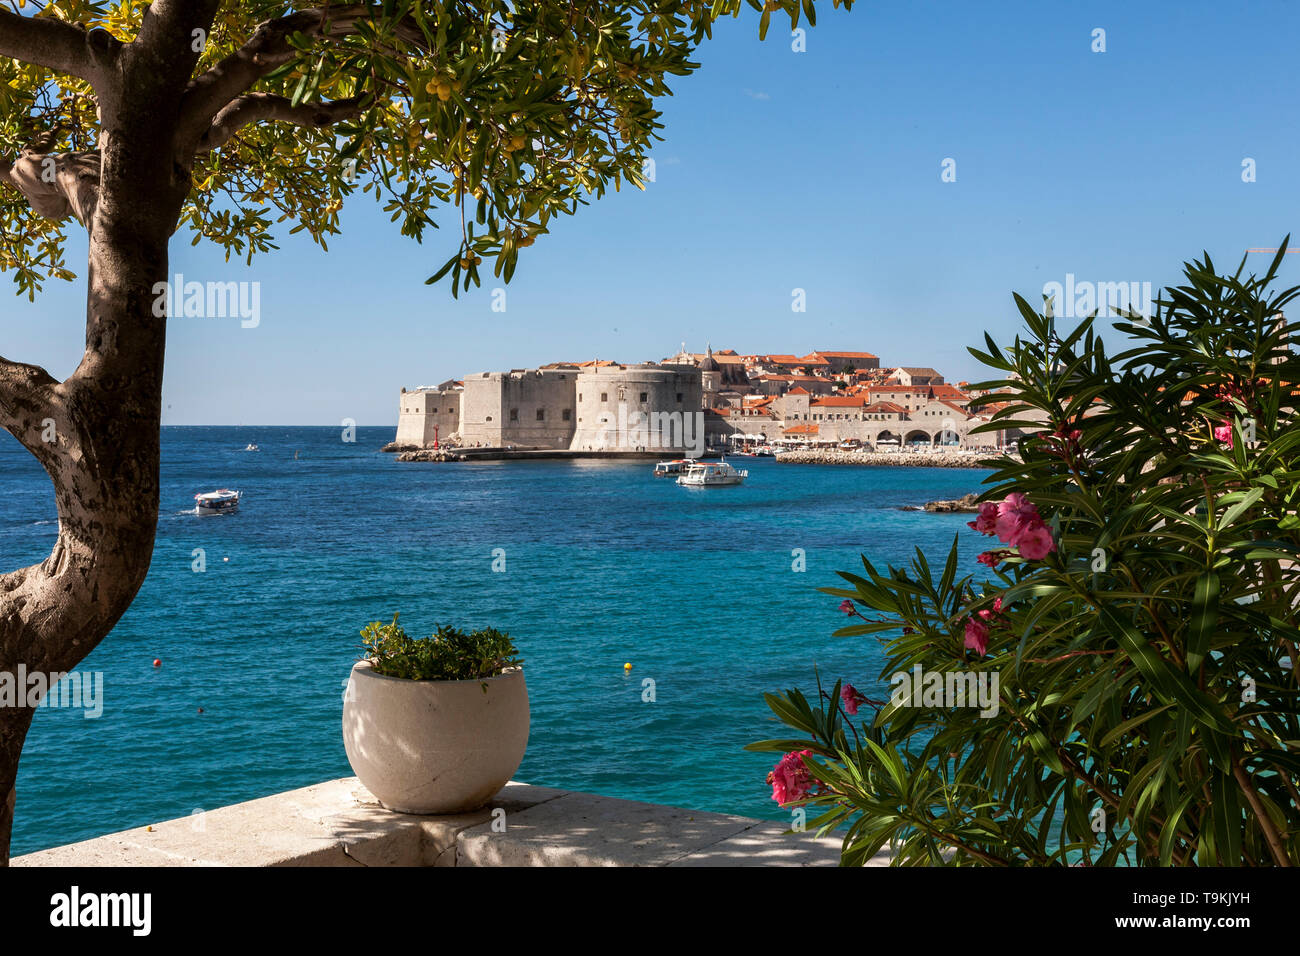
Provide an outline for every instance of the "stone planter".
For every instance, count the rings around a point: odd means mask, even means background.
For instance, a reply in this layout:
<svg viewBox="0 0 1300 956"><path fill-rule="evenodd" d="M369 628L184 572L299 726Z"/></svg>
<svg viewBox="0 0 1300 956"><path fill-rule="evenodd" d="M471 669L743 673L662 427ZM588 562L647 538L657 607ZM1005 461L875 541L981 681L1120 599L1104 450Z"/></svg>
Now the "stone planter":
<svg viewBox="0 0 1300 956"><path fill-rule="evenodd" d="M343 737L348 760L360 782L389 810L417 814L443 814L469 811L484 806L509 780L521 764L529 734L529 704L522 668L480 681L416 681L377 675L369 660L353 665L343 710Z"/></svg>

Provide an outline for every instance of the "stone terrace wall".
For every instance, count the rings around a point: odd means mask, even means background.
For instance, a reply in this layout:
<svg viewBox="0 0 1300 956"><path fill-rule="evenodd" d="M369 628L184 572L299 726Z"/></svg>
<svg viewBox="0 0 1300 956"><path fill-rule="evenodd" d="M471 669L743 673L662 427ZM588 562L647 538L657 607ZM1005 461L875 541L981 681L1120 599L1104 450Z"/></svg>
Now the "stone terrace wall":
<svg viewBox="0 0 1300 956"><path fill-rule="evenodd" d="M93 867L154 866L700 866L839 865L840 839L785 831L787 824L510 783L480 812L444 816L417 816L386 811L354 778L344 778L191 816L13 858L12 865ZM887 851L870 860L869 866L889 865Z"/></svg>

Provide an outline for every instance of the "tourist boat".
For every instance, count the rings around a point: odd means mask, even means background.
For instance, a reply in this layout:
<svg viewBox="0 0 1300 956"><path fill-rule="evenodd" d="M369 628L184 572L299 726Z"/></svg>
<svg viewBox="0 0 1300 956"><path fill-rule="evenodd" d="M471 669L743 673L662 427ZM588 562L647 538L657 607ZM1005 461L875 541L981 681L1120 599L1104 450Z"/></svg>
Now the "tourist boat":
<svg viewBox="0 0 1300 956"><path fill-rule="evenodd" d="M686 486L705 487L737 485L742 483L748 475L747 470L738 470L725 461L692 464L686 472L677 478L677 484Z"/></svg>
<svg viewBox="0 0 1300 956"><path fill-rule="evenodd" d="M223 513L235 510L241 497L241 492L227 489L220 489L216 491L195 495L197 513L203 515Z"/></svg>
<svg viewBox="0 0 1300 956"><path fill-rule="evenodd" d="M695 459L679 459L660 462L655 465L654 472L654 477L668 477L682 474L686 472L691 466L696 464Z"/></svg>

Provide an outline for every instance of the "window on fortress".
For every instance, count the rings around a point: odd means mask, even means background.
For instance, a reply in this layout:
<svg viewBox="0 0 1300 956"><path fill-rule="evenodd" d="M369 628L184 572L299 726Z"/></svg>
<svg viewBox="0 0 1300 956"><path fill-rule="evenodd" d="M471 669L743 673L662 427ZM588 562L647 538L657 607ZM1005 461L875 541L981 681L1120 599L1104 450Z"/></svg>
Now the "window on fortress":
<svg viewBox="0 0 1300 956"><path fill-rule="evenodd" d="M562 421L571 421L571 409L562 409Z"/></svg>
<svg viewBox="0 0 1300 956"><path fill-rule="evenodd" d="M603 403L608 401L608 393L602 391L600 401Z"/></svg>
<svg viewBox="0 0 1300 956"><path fill-rule="evenodd" d="M677 403L681 403L683 400L683 393L678 392L676 395L676 399Z"/></svg>
<svg viewBox="0 0 1300 956"><path fill-rule="evenodd" d="M536 421L544 421L544 409L539 408L536 412Z"/></svg>
<svg viewBox="0 0 1300 956"><path fill-rule="evenodd" d="M518 421L518 408L510 409L510 421Z"/></svg>
<svg viewBox="0 0 1300 956"><path fill-rule="evenodd" d="M648 393L642 392L639 399L640 403L646 403L648 398Z"/></svg>

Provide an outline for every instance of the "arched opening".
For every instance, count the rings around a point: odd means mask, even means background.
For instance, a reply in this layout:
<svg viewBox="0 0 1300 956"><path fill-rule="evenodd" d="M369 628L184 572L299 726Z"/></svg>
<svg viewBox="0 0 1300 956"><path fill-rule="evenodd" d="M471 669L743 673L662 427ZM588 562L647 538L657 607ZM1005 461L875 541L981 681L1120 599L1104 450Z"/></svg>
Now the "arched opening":
<svg viewBox="0 0 1300 956"><path fill-rule="evenodd" d="M932 440L929 433L919 429L908 432L905 439L905 444L910 446L915 445L930 445Z"/></svg>

